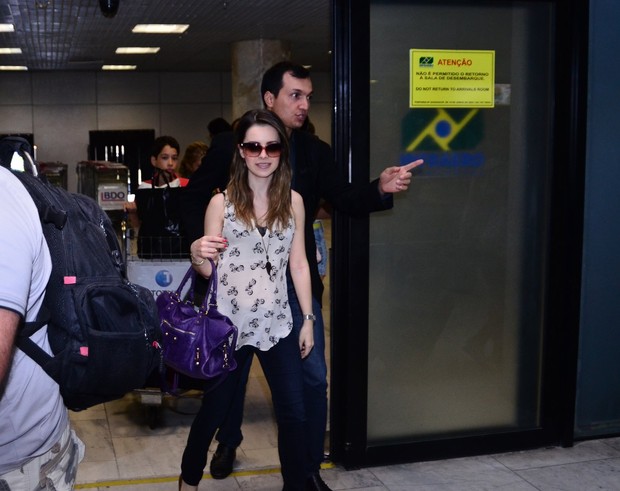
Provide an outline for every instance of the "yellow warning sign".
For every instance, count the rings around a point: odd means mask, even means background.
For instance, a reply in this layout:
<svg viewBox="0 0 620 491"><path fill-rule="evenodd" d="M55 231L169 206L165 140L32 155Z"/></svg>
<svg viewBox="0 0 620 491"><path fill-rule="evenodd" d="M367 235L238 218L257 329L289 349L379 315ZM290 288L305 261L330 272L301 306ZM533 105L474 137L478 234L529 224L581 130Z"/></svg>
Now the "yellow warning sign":
<svg viewBox="0 0 620 491"><path fill-rule="evenodd" d="M410 108L466 107L491 108L495 103L495 51L489 50L434 50L410 49Z"/></svg>

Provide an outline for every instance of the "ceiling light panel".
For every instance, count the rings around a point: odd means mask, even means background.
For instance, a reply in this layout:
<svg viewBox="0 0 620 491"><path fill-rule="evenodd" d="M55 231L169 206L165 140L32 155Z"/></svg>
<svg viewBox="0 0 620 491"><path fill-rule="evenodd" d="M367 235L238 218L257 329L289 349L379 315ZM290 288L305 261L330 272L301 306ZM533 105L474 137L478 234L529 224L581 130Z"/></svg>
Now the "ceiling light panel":
<svg viewBox="0 0 620 491"><path fill-rule="evenodd" d="M160 47L120 47L116 49L116 54L154 54L160 51Z"/></svg>
<svg viewBox="0 0 620 491"><path fill-rule="evenodd" d="M101 69L104 70L130 70L134 70L138 67L135 65L126 65L106 64L108 65L103 65Z"/></svg>
<svg viewBox="0 0 620 491"><path fill-rule="evenodd" d="M162 34L182 34L189 28L189 24L137 24L132 30L133 33Z"/></svg>

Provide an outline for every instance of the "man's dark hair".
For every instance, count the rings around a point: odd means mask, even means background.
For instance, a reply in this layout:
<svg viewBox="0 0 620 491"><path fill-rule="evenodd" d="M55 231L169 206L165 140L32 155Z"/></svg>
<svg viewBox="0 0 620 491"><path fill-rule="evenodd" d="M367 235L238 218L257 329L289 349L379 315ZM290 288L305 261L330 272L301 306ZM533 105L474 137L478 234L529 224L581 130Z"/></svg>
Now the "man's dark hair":
<svg viewBox="0 0 620 491"><path fill-rule="evenodd" d="M214 119L209 122L207 127L209 132L212 137L220 133L232 131L232 126L223 118L219 117Z"/></svg>
<svg viewBox="0 0 620 491"><path fill-rule="evenodd" d="M266 92L271 92L276 98L283 85L283 77L285 73L289 73L294 77L300 79L305 79L310 78L310 71L302 65L289 61L283 61L274 65L265 72L262 79L261 88L261 97L263 101Z"/></svg>

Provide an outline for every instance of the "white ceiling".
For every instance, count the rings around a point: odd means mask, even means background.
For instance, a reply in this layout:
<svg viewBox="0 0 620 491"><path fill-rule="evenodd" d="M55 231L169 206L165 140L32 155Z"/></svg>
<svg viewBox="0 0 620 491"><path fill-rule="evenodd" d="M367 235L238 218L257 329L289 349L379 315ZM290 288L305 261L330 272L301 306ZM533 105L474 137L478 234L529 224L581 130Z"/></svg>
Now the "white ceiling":
<svg viewBox="0 0 620 491"><path fill-rule="evenodd" d="M313 71L329 71L331 66L330 0L119 0L118 12L111 19L102 14L98 0L0 0L0 23L11 23L15 25L15 33L0 33L0 48L22 48L22 54L0 55L0 65L25 65L31 70L98 70L102 64L136 64L138 71L230 71L231 43L244 40L261 39L290 40L293 60L312 66ZM137 23L176 23L191 24L183 35L132 34L131 30ZM161 47L160 52L154 55L116 55L115 48L127 46Z"/></svg>

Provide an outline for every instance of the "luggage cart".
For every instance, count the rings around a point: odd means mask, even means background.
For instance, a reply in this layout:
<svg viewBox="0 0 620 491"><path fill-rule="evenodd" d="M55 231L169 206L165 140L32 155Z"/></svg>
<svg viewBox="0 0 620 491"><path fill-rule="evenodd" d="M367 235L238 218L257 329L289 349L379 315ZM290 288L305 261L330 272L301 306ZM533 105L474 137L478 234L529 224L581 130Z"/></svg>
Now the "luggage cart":
<svg viewBox="0 0 620 491"><path fill-rule="evenodd" d="M118 234L124 217L124 205L128 198L128 182L129 168L123 164L105 161L82 161L77 164L76 170L78 178L78 192L94 199L109 216Z"/></svg>
<svg viewBox="0 0 620 491"><path fill-rule="evenodd" d="M155 298L164 290L176 290L190 265L188 257L180 257L176 254L170 257L144 258L138 256L138 238L134 229L128 226L126 218L121 225L122 234L121 238L125 246L125 262L127 266L127 279L133 283L146 287L150 290ZM162 386L159 373L155 373L143 388L134 391L139 397L140 403L144 406L146 420L149 427L153 430L159 425L163 403L166 396L166 388ZM182 376L178 376L179 393L176 397L190 391L202 391L202 382ZM161 242L162 238L158 237L154 239ZM168 384L173 385L172 379Z"/></svg>

